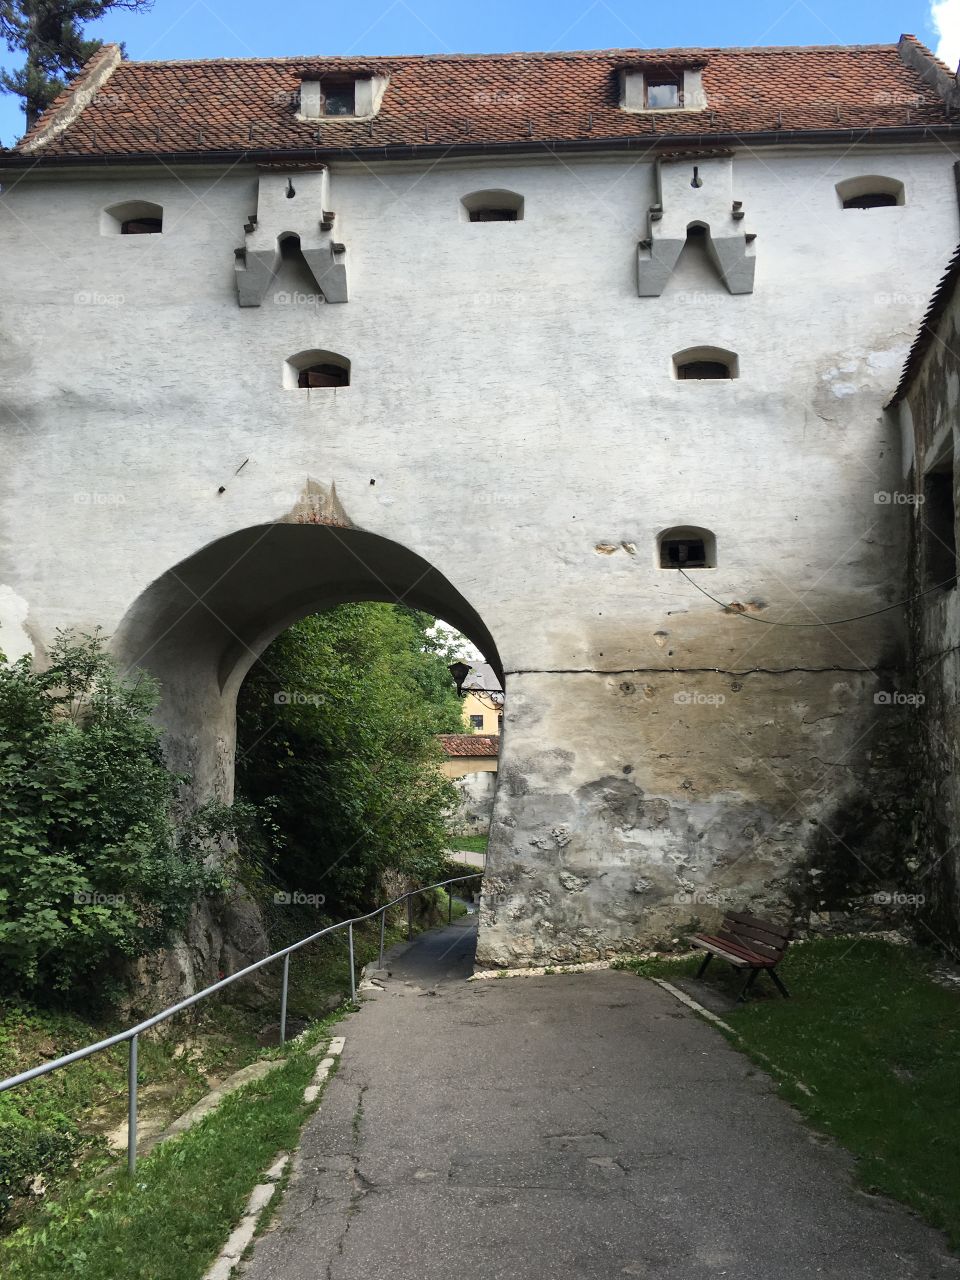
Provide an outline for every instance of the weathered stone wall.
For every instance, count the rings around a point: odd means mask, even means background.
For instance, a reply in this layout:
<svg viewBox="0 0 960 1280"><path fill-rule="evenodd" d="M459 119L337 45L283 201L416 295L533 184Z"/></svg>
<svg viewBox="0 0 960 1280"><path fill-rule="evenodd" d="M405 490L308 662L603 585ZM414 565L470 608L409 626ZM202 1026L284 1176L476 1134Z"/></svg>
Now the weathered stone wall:
<svg viewBox="0 0 960 1280"><path fill-rule="evenodd" d="M505 671L507 704L480 955L488 963L606 954L658 937L702 911L696 895L715 893L764 911L788 907L798 867L856 857L884 834L882 803L905 760L876 749L890 727L874 699L902 668L904 635L898 612L849 626L780 630L755 619L817 623L879 608L904 596L904 510L874 500L899 484L899 433L881 412L930 292L959 233L951 155L919 145L907 152L819 148L736 154L731 182L757 240L755 292L731 296L705 258L687 249L661 297L638 297L637 250L657 188L651 162L618 157L334 165L328 190L349 260L350 302L324 305L310 279L286 262L260 308L237 306L233 256L258 197L256 171L86 170L12 178L0 201L5 273L0 350L6 459L0 474L0 646L44 652L57 626L104 627L122 658L159 674L172 761L195 774L199 794L232 793L235 693L254 656L295 618L346 599L402 597L463 627ZM727 612L655 559L657 533L674 525L701 525L717 534L718 567L691 574L715 596L743 607ZM284 389L283 362L310 347L350 358L353 385L333 392ZM906 183L904 207L842 212L836 182L880 171ZM101 209L133 197L164 206L162 236L101 236ZM671 356L698 345L736 352L741 376L724 382L677 382ZM474 224L462 220L461 197L484 188L523 194L522 222Z"/></svg>
<svg viewBox="0 0 960 1280"><path fill-rule="evenodd" d="M960 401L960 299L953 295L931 334L926 355L898 408L903 432L903 468L900 488L912 520L910 584L918 598L910 614L911 676L903 682L902 697L916 731L916 750L911 761L911 789L916 802L916 851L911 865L903 869L902 893L920 897L920 925L933 941L960 942L960 636L960 602L957 589L931 591L929 556L932 542L937 543L924 497L924 476L930 469L956 458L958 447L958 405ZM955 498L957 491L956 467L949 467Z"/></svg>
<svg viewBox="0 0 960 1280"><path fill-rule="evenodd" d="M458 807L450 819L450 829L460 835L487 835L492 817L498 775L494 770L477 770L457 778L454 783L459 795Z"/></svg>

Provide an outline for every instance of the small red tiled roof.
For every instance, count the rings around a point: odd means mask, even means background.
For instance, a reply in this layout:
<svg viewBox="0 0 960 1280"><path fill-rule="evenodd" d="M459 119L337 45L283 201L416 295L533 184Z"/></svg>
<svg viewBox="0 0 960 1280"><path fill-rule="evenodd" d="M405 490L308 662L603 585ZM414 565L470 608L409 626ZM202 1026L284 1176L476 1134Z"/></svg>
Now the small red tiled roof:
<svg viewBox="0 0 960 1280"><path fill-rule="evenodd" d="M903 37L899 45L685 49L346 58L342 57L152 62L121 61L78 111L78 86L103 64L103 49L22 141L36 158L295 153L344 154L416 148L472 149L476 147L610 142L663 142L764 134L850 131L945 125L949 119L945 102L930 80L951 75L914 37ZM626 66L702 65L708 110L629 114L619 108L619 71ZM297 95L302 78L332 72L380 73L390 79L379 112L372 120L297 120Z"/></svg>
<svg viewBox="0 0 960 1280"><path fill-rule="evenodd" d="M499 738L494 735L466 734L439 734L438 739L447 757L496 758L499 753Z"/></svg>

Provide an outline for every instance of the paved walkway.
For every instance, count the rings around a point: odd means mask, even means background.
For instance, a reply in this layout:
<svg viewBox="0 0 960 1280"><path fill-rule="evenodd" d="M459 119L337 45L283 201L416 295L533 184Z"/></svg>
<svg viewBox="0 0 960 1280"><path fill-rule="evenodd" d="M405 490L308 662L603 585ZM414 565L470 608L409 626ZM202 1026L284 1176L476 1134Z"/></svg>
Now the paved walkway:
<svg viewBox="0 0 960 1280"><path fill-rule="evenodd" d="M423 936L390 966L393 975L358 1014L340 1024L347 1040L342 1065L309 1127L273 1228L259 1240L243 1280L581 1280L636 1276L659 1280L855 1280L939 1280L960 1275L939 1237L903 1210L853 1189L848 1158L804 1129L770 1083L714 1031L653 984L619 971L467 983L475 938L470 920Z"/></svg>

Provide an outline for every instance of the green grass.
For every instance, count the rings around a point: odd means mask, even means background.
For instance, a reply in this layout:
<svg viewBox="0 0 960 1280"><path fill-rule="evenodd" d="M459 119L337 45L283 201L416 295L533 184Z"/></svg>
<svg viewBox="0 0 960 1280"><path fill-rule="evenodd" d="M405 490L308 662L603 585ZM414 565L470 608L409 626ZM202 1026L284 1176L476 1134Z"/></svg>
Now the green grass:
<svg viewBox="0 0 960 1280"><path fill-rule="evenodd" d="M0 1232L33 1223L38 1211L35 1199L20 1193L33 1174L42 1174L48 1201L115 1166L123 1158L109 1148L104 1134L122 1125L126 1116L127 1046L121 1045L0 1095ZM160 1129L198 1101L210 1087L249 1062L280 1053L257 1043L260 1029L279 1020L281 962L263 973L259 990L244 982L168 1024L160 1035L155 1031L139 1037L140 1116ZM0 1079L118 1031L132 1020L107 1017L94 1021L72 1013L10 1003L0 1006ZM349 991L348 951L345 931L313 943L291 957L288 1011L292 1035L303 1025L327 1017ZM324 926L315 913L307 909L279 912L271 922L271 945L275 950ZM356 971L379 955L379 921L372 921L355 929ZM414 925L414 932L447 920L448 896L441 890ZM406 912L402 907L389 914L385 946L406 938ZM454 918L464 913L464 905L454 901Z"/></svg>
<svg viewBox="0 0 960 1280"><path fill-rule="evenodd" d="M930 970L935 958L921 951L869 939L831 939L792 946L779 969L793 998L759 998L723 1016L734 1030L733 1043L777 1077L781 1092L816 1129L834 1138L856 1156L857 1179L864 1189L888 1195L906 1204L947 1233L954 1248L960 1248L960 1109L957 1104L960 1069L960 993L931 981ZM649 976L692 974L700 959L629 962L628 967ZM739 981L726 976L733 971L715 961L707 980L716 968L728 991ZM757 987L771 991L762 975Z"/></svg>
<svg viewBox="0 0 960 1280"><path fill-rule="evenodd" d="M229 1095L218 1108L182 1137L166 1142L139 1163L133 1180L123 1172L74 1188L60 1200L47 1206L37 1220L0 1243L0 1272L6 1280L61 1280L72 1277L94 1280L199 1280L240 1218L250 1192L278 1153L295 1148L303 1122L312 1109L301 1098L318 1061L305 1051L323 1032L314 1029L304 1041L290 1047L286 1063L264 1079Z"/></svg>
<svg viewBox="0 0 960 1280"><path fill-rule="evenodd" d="M487 853L488 836L483 835L479 836L449 836L448 841L448 847L452 850L482 854Z"/></svg>

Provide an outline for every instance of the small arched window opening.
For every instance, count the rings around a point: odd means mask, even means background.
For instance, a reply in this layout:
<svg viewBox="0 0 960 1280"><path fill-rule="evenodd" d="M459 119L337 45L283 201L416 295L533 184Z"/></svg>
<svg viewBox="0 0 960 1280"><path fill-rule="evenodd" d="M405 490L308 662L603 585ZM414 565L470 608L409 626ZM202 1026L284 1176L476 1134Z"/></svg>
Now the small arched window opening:
<svg viewBox="0 0 960 1280"><path fill-rule="evenodd" d="M283 384L286 389L314 389L348 387L351 382L351 364L349 360L335 353L313 350L300 353L284 362Z"/></svg>
<svg viewBox="0 0 960 1280"><path fill-rule="evenodd" d="M689 526L666 529L658 536L658 562L660 568L677 570L681 569L712 568L716 567L716 538L712 532L704 528Z"/></svg>
<svg viewBox="0 0 960 1280"><path fill-rule="evenodd" d="M147 201L128 201L108 207L101 212L100 229L102 235L120 234L129 235L161 234L163 230L163 211L162 206Z"/></svg>
<svg viewBox="0 0 960 1280"><path fill-rule="evenodd" d="M523 197L517 193L504 190L488 190L473 193L463 198L462 207L464 219L471 222L515 222L523 219L524 203Z"/></svg>
<svg viewBox="0 0 960 1280"><path fill-rule="evenodd" d="M848 179L837 184L836 190L842 206L843 210L861 210L887 207L902 206L905 202L905 193L904 184L896 179L876 175Z"/></svg>
<svg viewBox="0 0 960 1280"><path fill-rule="evenodd" d="M675 354L673 358L674 375L679 380L729 380L739 376L739 362L736 353L713 347L694 347Z"/></svg>

